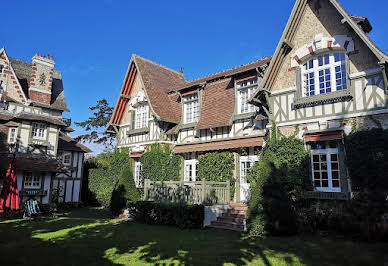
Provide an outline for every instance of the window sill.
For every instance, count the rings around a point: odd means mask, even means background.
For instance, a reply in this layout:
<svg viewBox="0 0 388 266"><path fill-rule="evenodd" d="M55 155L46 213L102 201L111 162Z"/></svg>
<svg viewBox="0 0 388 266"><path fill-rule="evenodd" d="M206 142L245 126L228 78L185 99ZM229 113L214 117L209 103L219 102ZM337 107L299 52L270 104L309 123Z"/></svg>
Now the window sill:
<svg viewBox="0 0 388 266"><path fill-rule="evenodd" d="M253 117L254 115L255 117L256 112L248 112L250 113L234 114L232 120L233 118L233 121L237 120L248 119Z"/></svg>
<svg viewBox="0 0 388 266"><path fill-rule="evenodd" d="M148 133L150 131L148 127L144 128L134 129L132 129L127 132L128 137L130 135L131 135L143 133Z"/></svg>
<svg viewBox="0 0 388 266"><path fill-rule="evenodd" d="M313 191L307 191L305 192L305 196L306 198L315 199L323 199L342 200L348 200L349 198L349 193L341 192L331 192Z"/></svg>
<svg viewBox="0 0 388 266"><path fill-rule="evenodd" d="M337 102L348 101L352 99L353 97L349 88L346 90L333 92L326 94L314 95L316 96L303 97L299 96L294 98L294 108L298 109L301 108L310 107L323 104L333 103Z"/></svg>
<svg viewBox="0 0 388 266"><path fill-rule="evenodd" d="M47 140L43 139L40 139L34 138L29 141L29 145L44 146L48 147L49 146L50 146L49 142Z"/></svg>
<svg viewBox="0 0 388 266"><path fill-rule="evenodd" d="M180 126L180 129L183 129L194 128L197 123L198 122L194 122L190 123L184 124Z"/></svg>

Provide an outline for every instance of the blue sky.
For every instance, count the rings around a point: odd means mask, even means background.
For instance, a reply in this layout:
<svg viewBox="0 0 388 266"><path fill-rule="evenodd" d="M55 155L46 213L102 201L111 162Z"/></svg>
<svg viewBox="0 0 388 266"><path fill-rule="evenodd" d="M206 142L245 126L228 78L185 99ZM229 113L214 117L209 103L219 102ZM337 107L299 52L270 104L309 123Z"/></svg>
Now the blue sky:
<svg viewBox="0 0 388 266"><path fill-rule="evenodd" d="M71 113L65 113L64 117L72 117L74 121L84 121L90 114L88 107L94 105L97 99L106 98L113 105L119 92L131 54L135 53L177 70L183 67L186 78L190 80L265 57L273 53L294 4L294 0L270 1L247 1L152 1L96 0L26 1L19 0L2 2L0 46L5 47L9 56L29 61L35 53L52 54L56 63L56 68L62 72L66 96ZM388 52L388 38L384 36L387 31L386 12L388 8L388 0L370 0L367 4L361 0L340 0L341 4L352 14L367 16L374 28L370 36L383 51Z"/></svg>

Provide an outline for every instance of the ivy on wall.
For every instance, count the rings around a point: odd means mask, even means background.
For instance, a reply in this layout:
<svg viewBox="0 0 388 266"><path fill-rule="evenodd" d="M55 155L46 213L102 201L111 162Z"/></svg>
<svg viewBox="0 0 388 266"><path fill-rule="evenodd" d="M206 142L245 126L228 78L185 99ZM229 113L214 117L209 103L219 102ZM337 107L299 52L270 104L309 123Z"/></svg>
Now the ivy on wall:
<svg viewBox="0 0 388 266"><path fill-rule="evenodd" d="M229 181L230 183L231 192L230 194L233 198L235 187L235 180L233 174L235 164L234 163L234 158L233 153L225 152L213 152L211 153L207 153L199 157L199 162L197 167L198 171L198 179L201 180L220 182L224 182Z"/></svg>
<svg viewBox="0 0 388 266"><path fill-rule="evenodd" d="M140 159L142 166L142 175L144 179L149 179L152 181L165 181L180 180L180 176L181 162L182 159L179 155L173 154L169 146L168 145L152 144Z"/></svg>

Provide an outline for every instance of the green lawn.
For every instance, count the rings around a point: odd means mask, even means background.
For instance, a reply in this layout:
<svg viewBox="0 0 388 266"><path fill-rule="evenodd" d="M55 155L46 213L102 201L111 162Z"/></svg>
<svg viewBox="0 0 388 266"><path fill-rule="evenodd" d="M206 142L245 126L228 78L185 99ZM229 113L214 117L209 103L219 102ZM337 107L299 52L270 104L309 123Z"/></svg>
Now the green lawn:
<svg viewBox="0 0 388 266"><path fill-rule="evenodd" d="M388 260L388 245L383 243L375 244L357 243L340 239L332 239L320 237L273 237L262 240L249 240L243 235L235 232L212 230L181 230L173 227L144 225L129 221L122 221L110 219L93 220L71 219L58 218L32 221L24 220L18 220L0 221L0 265L242 265L246 264L253 265L384 265ZM74 217L76 213L91 213L90 217L99 213L90 210L82 211L77 210L67 216Z"/></svg>

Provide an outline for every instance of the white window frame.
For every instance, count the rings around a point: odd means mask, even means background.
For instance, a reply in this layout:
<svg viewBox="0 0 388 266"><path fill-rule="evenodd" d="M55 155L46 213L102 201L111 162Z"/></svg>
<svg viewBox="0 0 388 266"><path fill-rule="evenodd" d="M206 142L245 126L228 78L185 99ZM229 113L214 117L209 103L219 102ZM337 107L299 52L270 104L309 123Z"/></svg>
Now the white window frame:
<svg viewBox="0 0 388 266"><path fill-rule="evenodd" d="M324 53L309 59L301 65L302 97L313 97L319 95L325 94L329 94L333 92L347 90L348 88L347 79L348 81L347 56L345 52L337 51L338 52ZM336 62L335 59L336 56L340 56L340 60ZM340 86L336 85L337 80L341 80ZM340 67L340 73L336 72L336 67ZM310 75L312 72L313 76L306 79L306 75ZM327 56L329 57L329 61L327 64L325 58ZM319 64L320 58L322 58L322 64L320 67ZM331 73L324 74L327 69ZM320 76L320 71L323 71L323 75ZM335 77L339 73L340 78ZM327 92L327 88L331 88L329 92ZM314 86L311 90L309 86ZM342 87L341 89L337 89L338 87ZM312 66L309 65L312 61ZM330 87L326 85L329 83ZM320 86L323 85L323 88Z"/></svg>
<svg viewBox="0 0 388 266"><path fill-rule="evenodd" d="M198 122L199 118L200 107L199 102L199 97L198 93L194 93L186 96L183 96L184 110L184 122L185 124Z"/></svg>
<svg viewBox="0 0 388 266"><path fill-rule="evenodd" d="M192 159L188 160L185 160L184 163L184 181L187 182L195 182L197 179L197 170L198 160L196 159Z"/></svg>
<svg viewBox="0 0 388 266"><path fill-rule="evenodd" d="M257 88L257 78L247 80L243 81L237 83L236 86L238 90L237 94L238 102L238 114L252 113L258 110L258 106L252 105L248 103L248 99L253 95Z"/></svg>
<svg viewBox="0 0 388 266"><path fill-rule="evenodd" d="M10 127L8 133L8 143L11 144L15 144L17 140L17 127Z"/></svg>
<svg viewBox="0 0 388 266"><path fill-rule="evenodd" d="M33 122L31 126L32 127L31 132L31 134L32 138L37 139L46 139L46 125L42 123Z"/></svg>
<svg viewBox="0 0 388 266"><path fill-rule="evenodd" d="M69 152L65 153L63 153L62 156L62 163L67 166L71 165L72 163L72 156L70 155L73 155ZM69 161L70 162L66 162L66 158L68 155Z"/></svg>
<svg viewBox="0 0 388 266"><path fill-rule="evenodd" d="M134 179L136 188L142 188L143 186L143 179L141 174L142 168L142 163L140 161L136 161L135 164L134 175Z"/></svg>
<svg viewBox="0 0 388 266"><path fill-rule="evenodd" d="M257 155L251 155L249 156L240 156L240 183L248 183L247 176L248 171L252 168L255 163L259 161L259 156ZM249 167L247 167L245 166L249 163L250 164Z"/></svg>
<svg viewBox="0 0 388 266"><path fill-rule="evenodd" d="M312 149L310 153L311 153L311 164L312 178L314 189L318 191L327 192L341 192L341 175L339 157L338 148L324 148L322 149ZM318 161L314 161L314 155L325 156L326 158L326 162L328 181L328 186L326 187L320 186L316 186L315 181L315 175L318 171L320 173L323 172L327 172L325 171L320 171L322 170L317 171L317 169L314 169L314 164L318 165ZM331 155L336 153L337 161L332 162L337 163L338 167L338 169L332 169L332 164ZM333 187L333 172L337 172L338 174L338 178L334 180L338 181L339 187ZM320 161L319 164L321 164ZM319 179L322 180L322 178Z"/></svg>
<svg viewBox="0 0 388 266"><path fill-rule="evenodd" d="M29 171L30 172L26 172L24 178L24 188L30 189L34 189L41 188L41 182L42 178L40 174L39 175Z"/></svg>
<svg viewBox="0 0 388 266"><path fill-rule="evenodd" d="M148 127L149 109L149 105L146 103L145 103L138 105L135 109L135 129L147 128Z"/></svg>

